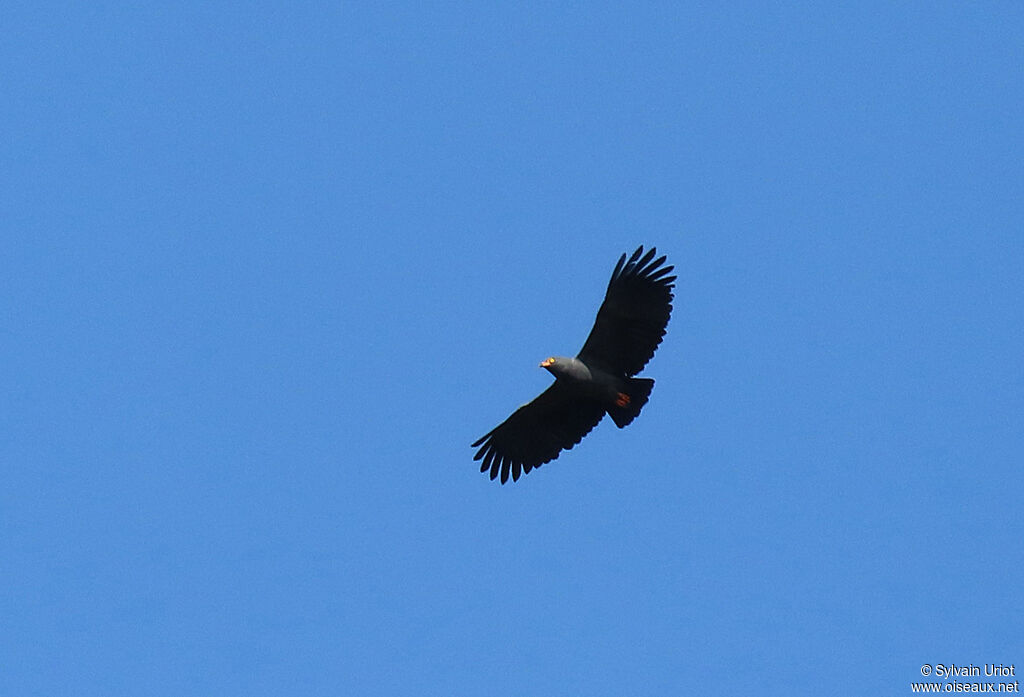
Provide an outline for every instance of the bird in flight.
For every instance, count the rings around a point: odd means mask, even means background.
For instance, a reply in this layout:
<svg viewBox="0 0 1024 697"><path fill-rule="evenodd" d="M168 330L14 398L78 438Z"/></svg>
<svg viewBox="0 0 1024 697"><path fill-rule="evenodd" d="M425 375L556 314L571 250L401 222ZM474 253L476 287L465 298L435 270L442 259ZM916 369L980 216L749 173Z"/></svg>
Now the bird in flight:
<svg viewBox="0 0 1024 697"><path fill-rule="evenodd" d="M477 450L473 460L481 462L480 472L489 472L491 481L499 477L503 485L511 475L512 480L558 457L561 451L575 446L608 414L620 429L633 422L647 402L654 385L654 379L634 377L650 360L663 337L671 314L675 276L668 276L674 266L663 266L666 256L655 258L656 247L646 251L641 245L629 258L623 253L614 269L603 301L590 334L576 357L549 357L539 364L554 375L556 381L532 401L522 406L498 426L471 445Z"/></svg>

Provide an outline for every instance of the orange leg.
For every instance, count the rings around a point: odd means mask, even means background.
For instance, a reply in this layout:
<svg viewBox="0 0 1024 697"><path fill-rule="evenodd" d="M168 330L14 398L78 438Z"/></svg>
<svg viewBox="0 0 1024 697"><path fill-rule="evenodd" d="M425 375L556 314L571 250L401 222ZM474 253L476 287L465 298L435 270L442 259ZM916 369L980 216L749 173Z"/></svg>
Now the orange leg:
<svg viewBox="0 0 1024 697"><path fill-rule="evenodd" d="M628 394L619 392L615 403L618 407L623 408L629 405L631 400Z"/></svg>

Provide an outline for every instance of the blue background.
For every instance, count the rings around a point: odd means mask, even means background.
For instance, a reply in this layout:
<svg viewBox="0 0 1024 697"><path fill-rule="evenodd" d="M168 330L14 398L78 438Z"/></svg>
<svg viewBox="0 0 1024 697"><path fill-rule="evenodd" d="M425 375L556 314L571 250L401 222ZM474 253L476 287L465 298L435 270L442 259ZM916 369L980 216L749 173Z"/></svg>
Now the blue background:
<svg viewBox="0 0 1024 697"><path fill-rule="evenodd" d="M922 663L1024 663L1022 460L1024 453L1024 6L1017 2L801 4L65 3L13 2L1 11L0 222L0 396L0 692L11 695L439 695L906 694ZM668 254L679 275L670 332L645 374L659 381L641 418L621 432L606 419L578 448L504 488L477 472L469 444L550 383L538 360L579 350L618 256L642 243Z"/></svg>

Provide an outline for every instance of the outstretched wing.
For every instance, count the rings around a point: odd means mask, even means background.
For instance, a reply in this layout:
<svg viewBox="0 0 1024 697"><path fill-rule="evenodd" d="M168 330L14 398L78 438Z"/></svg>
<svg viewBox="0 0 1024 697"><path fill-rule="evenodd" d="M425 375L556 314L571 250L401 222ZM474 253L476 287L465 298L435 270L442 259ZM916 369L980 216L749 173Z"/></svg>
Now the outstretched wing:
<svg viewBox="0 0 1024 697"><path fill-rule="evenodd" d="M508 480L510 472L514 482L521 474L557 458L563 449L571 449L600 422L606 410L600 402L583 396L564 380L558 380L532 401L522 406L497 427L474 443L472 447L480 447L473 460L482 460L481 473L489 470L492 481L500 472L502 485Z"/></svg>
<svg viewBox="0 0 1024 697"><path fill-rule="evenodd" d="M645 255L641 246L627 259L624 253L616 266L608 285L606 296L597 314L594 326L578 356L585 363L593 367L600 367L609 372L631 376L639 373L651 358L662 340L671 314L675 276L667 276L675 267L663 266L665 255L655 259L656 249L652 247Z"/></svg>

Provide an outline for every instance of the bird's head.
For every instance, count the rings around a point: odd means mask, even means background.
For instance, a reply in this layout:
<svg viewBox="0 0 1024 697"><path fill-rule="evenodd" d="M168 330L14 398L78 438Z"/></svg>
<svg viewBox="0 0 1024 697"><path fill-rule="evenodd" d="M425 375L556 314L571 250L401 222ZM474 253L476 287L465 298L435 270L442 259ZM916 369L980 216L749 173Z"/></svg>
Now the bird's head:
<svg viewBox="0 0 1024 697"><path fill-rule="evenodd" d="M565 373L567 365L565 358L553 357L549 357L540 363L540 367L544 368L557 378L561 376Z"/></svg>

